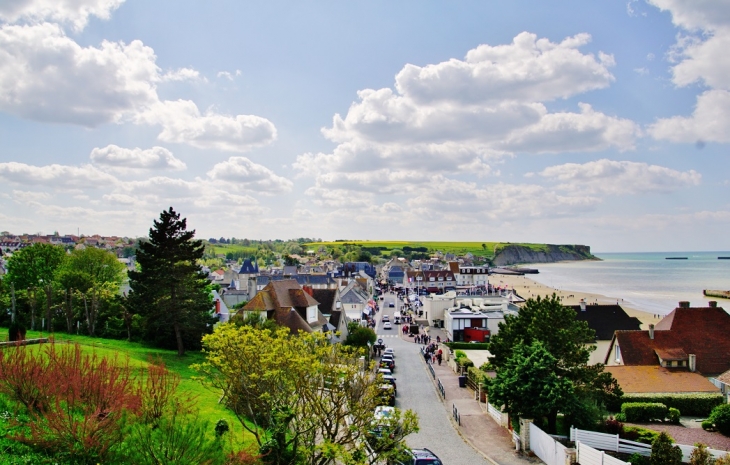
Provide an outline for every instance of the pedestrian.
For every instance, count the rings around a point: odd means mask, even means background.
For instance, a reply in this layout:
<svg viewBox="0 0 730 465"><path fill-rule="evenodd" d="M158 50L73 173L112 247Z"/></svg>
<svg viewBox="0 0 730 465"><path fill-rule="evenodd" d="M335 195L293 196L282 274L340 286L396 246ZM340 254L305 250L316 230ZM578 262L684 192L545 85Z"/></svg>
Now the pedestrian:
<svg viewBox="0 0 730 465"><path fill-rule="evenodd" d="M442 354L440 350L439 351L436 355L436 358L439 366L441 365L442 359Z"/></svg>
<svg viewBox="0 0 730 465"><path fill-rule="evenodd" d="M430 363L430 359L431 359L428 353L424 353L424 358L426 362L426 363Z"/></svg>

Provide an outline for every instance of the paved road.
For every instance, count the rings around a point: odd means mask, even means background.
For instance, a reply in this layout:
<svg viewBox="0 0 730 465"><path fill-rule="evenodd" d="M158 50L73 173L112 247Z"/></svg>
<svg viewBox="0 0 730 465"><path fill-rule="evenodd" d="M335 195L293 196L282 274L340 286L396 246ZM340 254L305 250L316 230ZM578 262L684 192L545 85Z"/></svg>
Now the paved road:
<svg viewBox="0 0 730 465"><path fill-rule="evenodd" d="M412 448L429 448L443 461L444 465L491 465L486 459L463 440L453 427L450 418L450 412L439 399L429 373L424 365L419 345L400 339L399 334L399 326L395 324L392 330L383 330L381 319L383 315L388 314L392 322L394 312L400 309L400 302L396 308L389 308L387 303L395 301L394 294L387 294L381 304L381 310L376 315L377 324L376 333L388 347L392 347L396 354L396 364L394 375L397 381L398 392L396 402L397 408L414 410L419 416L420 432L407 437L407 444Z"/></svg>

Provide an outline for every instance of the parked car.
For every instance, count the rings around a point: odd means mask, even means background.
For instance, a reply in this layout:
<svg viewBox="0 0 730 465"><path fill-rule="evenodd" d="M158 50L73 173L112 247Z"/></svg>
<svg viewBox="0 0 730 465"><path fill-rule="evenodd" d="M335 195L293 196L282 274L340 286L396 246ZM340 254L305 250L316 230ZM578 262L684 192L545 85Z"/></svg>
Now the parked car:
<svg viewBox="0 0 730 465"><path fill-rule="evenodd" d="M367 438L371 446L376 446L379 440L387 437L388 435L392 440L395 435L400 433L400 427L393 425L391 420L395 415L395 408L390 406L378 406L375 410L371 429L368 432Z"/></svg>
<svg viewBox="0 0 730 465"><path fill-rule="evenodd" d="M392 373L390 369L386 368L378 368L377 373L382 375L384 376L388 376L392 375Z"/></svg>
<svg viewBox="0 0 730 465"><path fill-rule="evenodd" d="M379 364L380 368L386 368L392 371L394 370L395 364L393 360L394 359L382 359Z"/></svg>
<svg viewBox="0 0 730 465"><path fill-rule="evenodd" d="M392 462L388 465L443 465L442 461L431 451L425 448L423 449L412 449L406 452L410 456L404 461L400 461Z"/></svg>
<svg viewBox="0 0 730 465"><path fill-rule="evenodd" d="M397 391L396 378L391 375L384 375L383 378L384 382L385 382L392 385L397 396Z"/></svg>
<svg viewBox="0 0 730 465"><path fill-rule="evenodd" d="M381 361L385 361L392 362L393 366L395 366L395 361L393 356L385 354L381 357Z"/></svg>
<svg viewBox="0 0 730 465"><path fill-rule="evenodd" d="M390 330L388 329L392 329L392 324L389 322L387 321L383 323L383 329Z"/></svg>
<svg viewBox="0 0 730 465"><path fill-rule="evenodd" d="M395 357L395 353L393 348L386 348L383 354L384 355L391 355L394 359Z"/></svg>
<svg viewBox="0 0 730 465"><path fill-rule="evenodd" d="M390 384L382 384L379 388L380 392L379 405L383 406L387 405L388 406L395 407L395 388Z"/></svg>
<svg viewBox="0 0 730 465"><path fill-rule="evenodd" d="M385 322L389 321L389 316L387 315L383 315L382 317L382 321Z"/></svg>

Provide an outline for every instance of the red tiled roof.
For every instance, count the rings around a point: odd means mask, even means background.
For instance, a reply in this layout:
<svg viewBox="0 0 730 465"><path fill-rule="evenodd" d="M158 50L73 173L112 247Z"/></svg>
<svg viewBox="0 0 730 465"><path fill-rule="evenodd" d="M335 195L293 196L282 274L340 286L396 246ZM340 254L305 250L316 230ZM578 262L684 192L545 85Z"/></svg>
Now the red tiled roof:
<svg viewBox="0 0 730 465"><path fill-rule="evenodd" d="M658 366L608 366L604 368L615 378L625 394L642 393L715 393L720 391L711 382L700 374L682 370L671 370Z"/></svg>
<svg viewBox="0 0 730 465"><path fill-rule="evenodd" d="M688 360L688 354L683 350L679 348L673 349L656 349L655 352L662 360L668 360L675 361Z"/></svg>
<svg viewBox="0 0 730 465"><path fill-rule="evenodd" d="M654 339L649 339L649 331L616 331L615 336L625 365L658 365L657 351L667 351L680 350L687 354L695 354L697 371L707 376L720 374L730 369L730 316L720 307L705 307L701 308L677 308L655 326Z"/></svg>

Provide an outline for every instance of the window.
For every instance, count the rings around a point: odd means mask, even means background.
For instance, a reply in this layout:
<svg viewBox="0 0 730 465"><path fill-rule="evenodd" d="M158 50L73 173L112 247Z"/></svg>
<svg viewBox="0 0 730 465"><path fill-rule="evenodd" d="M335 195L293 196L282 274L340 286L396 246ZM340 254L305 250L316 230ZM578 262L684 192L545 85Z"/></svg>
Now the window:
<svg viewBox="0 0 730 465"><path fill-rule="evenodd" d="M435 278L434 277L430 277L429 280L431 282L435 281Z"/></svg>
<svg viewBox="0 0 730 465"><path fill-rule="evenodd" d="M619 363L621 359L620 354L620 348L617 344L615 347L615 362L618 363Z"/></svg>
<svg viewBox="0 0 730 465"><path fill-rule="evenodd" d="M313 306L309 307L307 307L307 318L308 324L317 320L317 307Z"/></svg>

